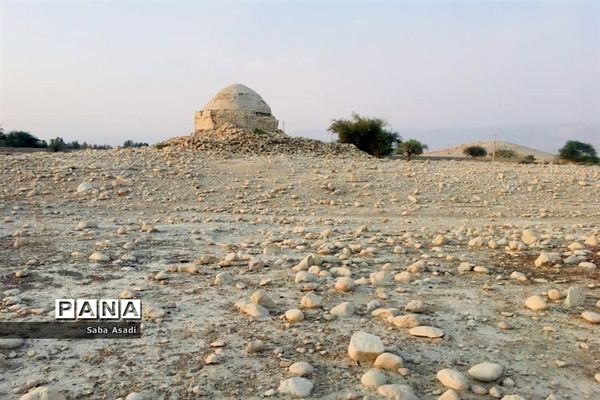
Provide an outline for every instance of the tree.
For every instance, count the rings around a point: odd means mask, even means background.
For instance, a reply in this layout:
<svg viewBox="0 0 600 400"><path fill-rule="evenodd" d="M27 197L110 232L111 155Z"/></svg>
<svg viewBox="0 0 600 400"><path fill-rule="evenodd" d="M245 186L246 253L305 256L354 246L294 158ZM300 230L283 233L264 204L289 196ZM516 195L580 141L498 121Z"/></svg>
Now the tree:
<svg viewBox="0 0 600 400"><path fill-rule="evenodd" d="M5 135L4 142L4 146L9 147L23 147L32 148L47 147L46 142L37 138L28 132L22 131L12 131Z"/></svg>
<svg viewBox="0 0 600 400"><path fill-rule="evenodd" d="M481 146L467 146L463 151L464 154L469 156L472 157L484 157L488 154L485 148Z"/></svg>
<svg viewBox="0 0 600 400"><path fill-rule="evenodd" d="M514 150L508 149L498 149L496 152L496 156L498 156L500 158L507 159L511 159L517 156L517 154Z"/></svg>
<svg viewBox="0 0 600 400"><path fill-rule="evenodd" d="M428 146L414 139L410 139L399 144L396 150L398 154L406 156L408 161L410 161L413 155L418 155L422 154L424 150L428 148Z"/></svg>
<svg viewBox="0 0 600 400"><path fill-rule="evenodd" d="M396 144L401 142L400 136L395 132L389 129L387 124L383 119L363 117L353 112L351 119L334 119L328 129L332 133L338 135L338 142L353 144L359 149L377 157L382 157L392 153Z"/></svg>
<svg viewBox="0 0 600 400"><path fill-rule="evenodd" d="M135 142L132 140L127 140L123 143L122 147L125 148L131 148L148 147L148 143L139 142Z"/></svg>
<svg viewBox="0 0 600 400"><path fill-rule="evenodd" d="M0 125L0 146L5 146L6 134L5 136L4 131L2 127Z"/></svg>
<svg viewBox="0 0 600 400"><path fill-rule="evenodd" d="M565 160L577 162L592 163L598 163L599 161L595 148L591 144L582 142L569 140L559 151L560 158Z"/></svg>
<svg viewBox="0 0 600 400"><path fill-rule="evenodd" d="M58 137L50 139L48 146L48 151L52 152L56 152L63 151L67 149L67 146L63 139L59 137Z"/></svg>

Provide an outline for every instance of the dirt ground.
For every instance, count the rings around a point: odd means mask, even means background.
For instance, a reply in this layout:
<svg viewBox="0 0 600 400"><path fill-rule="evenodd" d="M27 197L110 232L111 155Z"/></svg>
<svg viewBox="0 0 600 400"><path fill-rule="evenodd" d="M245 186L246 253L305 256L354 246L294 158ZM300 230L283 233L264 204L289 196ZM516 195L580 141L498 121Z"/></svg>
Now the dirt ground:
<svg viewBox="0 0 600 400"><path fill-rule="evenodd" d="M472 388L458 392L461 399L489 399L517 393L527 399L600 399L600 382L593 377L600 372L600 325L582 319L582 311L599 312L600 286L600 168L591 166L385 160L348 157L264 156L237 158L204 158L202 154L164 149L116 150L0 155L0 259L0 321L53 321L55 298L116 298L126 289L142 300L144 310L164 311L164 316L145 316L141 340L75 340L31 339L14 349L0 349L0 399L18 399L32 386L48 386L69 399L118 399L136 391L148 399L232 399L289 398L277 392L280 382L292 376L286 367L297 361L308 361L315 370L305 377L314 384L311 399L385 398L361 384L361 377L372 365L349 359L348 346L353 332L364 331L380 337L387 351L403 357L404 367L399 371L385 371L388 383L409 384L420 399L437 399L447 388L435 378L437 371L448 367L463 372ZM421 324L443 329L444 337L433 339L413 336L373 310L382 308L401 316L410 300L422 300ZM273 301L268 318L260 321L240 311L235 303L249 303L252 294L261 288ZM502 365L503 375L494 382L478 382L467 374L470 367L487 360ZM321 308L303 309L304 321L291 323L282 316L287 310L300 308L300 299L310 291L321 298ZM584 303L570 308L563 303L567 289L576 285L585 293ZM342 302L353 302L356 312L347 318L335 317L328 310ZM548 306L543 312L524 308L525 299L540 294ZM349 274L357 286L345 293L334 288L339 276ZM533 263L542 252L558 254L559 259L537 268ZM262 340L263 350L248 354L245 349L249 341ZM373 283L370 274L383 270L390 272L383 283ZM297 271L310 268L312 282L298 282ZM297 266L309 254L319 255L313 265ZM96 263L88 258L97 251L110 258ZM522 240L526 229L536 237L528 246ZM551 301L546 294L556 288L563 298ZM91 190L76 192L81 182L91 182ZM527 280L510 278L516 270ZM82 221L90 227L77 228Z"/></svg>

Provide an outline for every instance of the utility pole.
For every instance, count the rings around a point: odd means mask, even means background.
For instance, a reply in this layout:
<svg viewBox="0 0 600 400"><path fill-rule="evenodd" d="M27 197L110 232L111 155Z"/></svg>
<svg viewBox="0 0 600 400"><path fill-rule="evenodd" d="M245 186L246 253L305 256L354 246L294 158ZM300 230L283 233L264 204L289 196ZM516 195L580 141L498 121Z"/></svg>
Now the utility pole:
<svg viewBox="0 0 600 400"><path fill-rule="evenodd" d="M495 160L495 156L497 144L497 134L494 134L493 136L494 138L493 145L492 162L496 161Z"/></svg>
<svg viewBox="0 0 600 400"><path fill-rule="evenodd" d="M286 121L282 120L282 131L286 132L285 131L285 122Z"/></svg>

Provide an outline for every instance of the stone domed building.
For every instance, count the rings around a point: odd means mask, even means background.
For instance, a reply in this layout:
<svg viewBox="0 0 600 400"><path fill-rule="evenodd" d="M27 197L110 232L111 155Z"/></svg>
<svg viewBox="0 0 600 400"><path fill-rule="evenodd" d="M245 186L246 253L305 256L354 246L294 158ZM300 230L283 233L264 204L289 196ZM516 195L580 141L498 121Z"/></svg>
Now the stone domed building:
<svg viewBox="0 0 600 400"><path fill-rule="evenodd" d="M252 130L259 129L273 132L278 130L278 121L271 113L271 109L258 93L244 85L240 84L234 84L224 88L215 95L205 106L202 110L195 113L195 130L215 130L226 124L228 124Z"/></svg>

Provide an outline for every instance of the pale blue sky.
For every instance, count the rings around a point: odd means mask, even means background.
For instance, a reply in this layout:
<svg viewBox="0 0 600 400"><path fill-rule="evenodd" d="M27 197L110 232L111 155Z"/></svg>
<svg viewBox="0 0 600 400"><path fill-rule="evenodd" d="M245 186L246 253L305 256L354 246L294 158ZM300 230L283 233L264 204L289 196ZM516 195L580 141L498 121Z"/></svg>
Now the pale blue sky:
<svg viewBox="0 0 600 400"><path fill-rule="evenodd" d="M5 130L27 130L45 139L56 136L71 140L117 144L129 138L150 143L191 132L194 114L222 87L235 82L246 84L261 94L290 134L329 138L325 131L332 118L347 117L352 111L385 118L406 137L422 138L434 148L462 142L445 128L465 127L465 135L489 137L491 125L505 140L534 145L522 130L513 131L509 126L566 124L576 126L566 133L600 144L600 94L600 2L219 2L4 2L0 2L1 48L0 122ZM539 148L556 149L563 139L542 131Z"/></svg>

